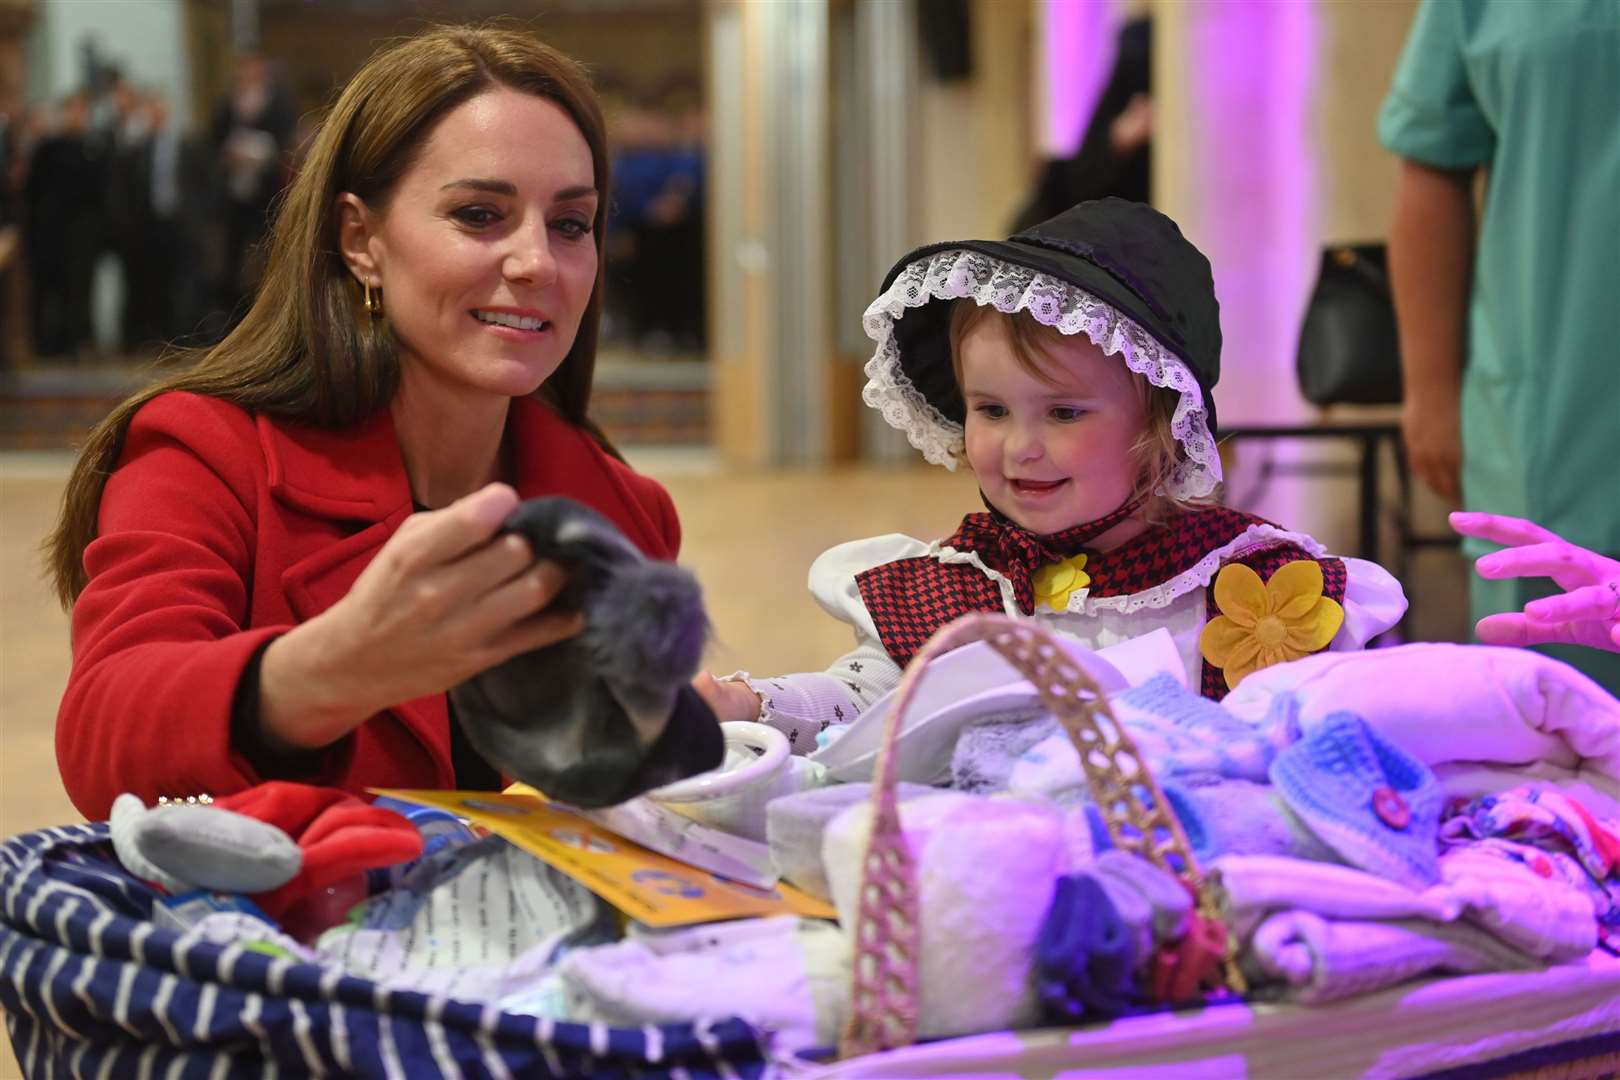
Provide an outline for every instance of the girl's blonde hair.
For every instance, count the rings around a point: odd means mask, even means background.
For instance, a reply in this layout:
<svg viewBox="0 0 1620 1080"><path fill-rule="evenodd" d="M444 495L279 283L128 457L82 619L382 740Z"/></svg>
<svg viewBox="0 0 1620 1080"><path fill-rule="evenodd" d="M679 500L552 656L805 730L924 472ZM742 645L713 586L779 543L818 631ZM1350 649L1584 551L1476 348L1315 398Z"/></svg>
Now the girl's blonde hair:
<svg viewBox="0 0 1620 1080"><path fill-rule="evenodd" d="M1173 511L1209 504L1204 500L1161 494L1185 454L1173 431L1172 421L1181 396L1177 390L1155 386L1138 373L1131 373L1145 416L1143 432L1129 451L1137 467L1137 479L1130 499L1142 501L1141 517L1150 522L1159 523ZM961 344L969 332L987 317L1000 320L1006 329L1017 362L1022 370L1048 383L1056 383L1051 349L1067 340L1067 335L1036 320L1027 310L1006 314L989 305L980 305L968 297L954 302L948 331L952 366L958 390L962 385Z"/></svg>
<svg viewBox="0 0 1620 1080"><path fill-rule="evenodd" d="M57 527L46 543L47 568L63 606L71 606L86 583L82 554L96 533L100 500L133 416L149 399L169 391L188 391L225 400L256 413L327 429L342 429L359 423L390 403L400 380L399 360L387 322L361 316L359 290L339 251L335 205L338 194L349 191L379 210L385 209L398 181L417 159L437 122L458 106L488 90L504 87L553 101L567 112L591 149L598 199L593 231L600 270L569 354L536 393L569 421L589 432L609 451L617 453L587 417L602 303L602 254L609 201L609 161L602 113L588 76L579 64L525 32L496 26L442 26L384 46L351 78L322 123L304 163L285 194L270 233L267 268L253 304L240 324L218 345L181 354L188 368L137 393L115 408L89 435L68 482Z"/></svg>

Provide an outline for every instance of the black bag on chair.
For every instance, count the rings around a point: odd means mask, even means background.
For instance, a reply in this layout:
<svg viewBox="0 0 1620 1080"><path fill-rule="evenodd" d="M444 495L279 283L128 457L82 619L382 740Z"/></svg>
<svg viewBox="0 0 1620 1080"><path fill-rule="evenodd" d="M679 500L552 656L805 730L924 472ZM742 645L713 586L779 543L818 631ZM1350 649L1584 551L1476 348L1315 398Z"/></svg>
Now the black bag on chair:
<svg viewBox="0 0 1620 1080"><path fill-rule="evenodd" d="M1395 312L1388 278L1385 244L1335 245L1324 250L1319 276L1307 307L1299 339L1296 366L1299 387L1304 397L1314 404L1396 404L1402 400L1400 357Z"/></svg>

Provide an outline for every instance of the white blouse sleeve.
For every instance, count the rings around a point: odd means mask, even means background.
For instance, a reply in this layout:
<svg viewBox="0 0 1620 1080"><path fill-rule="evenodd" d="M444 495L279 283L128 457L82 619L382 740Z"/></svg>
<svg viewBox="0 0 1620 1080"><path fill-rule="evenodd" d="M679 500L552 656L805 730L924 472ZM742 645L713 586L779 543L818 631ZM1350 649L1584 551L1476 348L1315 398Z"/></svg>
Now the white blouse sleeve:
<svg viewBox="0 0 1620 1080"><path fill-rule="evenodd" d="M1345 616L1343 626L1328 647L1334 651L1351 651L1364 648L1371 639L1396 625L1407 610L1408 603L1400 582L1379 564L1357 558L1341 557L1347 576L1343 607Z"/></svg>
<svg viewBox="0 0 1620 1080"><path fill-rule="evenodd" d="M856 580L859 573L890 562L927 555L930 549L928 544L902 534L888 534L839 545L823 553L810 567L808 585L813 598L830 615L852 625L858 643L877 643L880 637L860 595Z"/></svg>
<svg viewBox="0 0 1620 1080"><path fill-rule="evenodd" d="M745 681L761 698L760 720L787 734L794 754L805 754L817 749L816 736L830 725L852 722L874 702L897 687L903 670L884 651L874 624L861 599L856 582L857 574L886 562L927 555L930 546L909 536L892 534L841 544L820 556L811 566L808 584L813 597L825 611L853 627L856 647L832 663L826 671L756 678L743 671L728 677Z"/></svg>

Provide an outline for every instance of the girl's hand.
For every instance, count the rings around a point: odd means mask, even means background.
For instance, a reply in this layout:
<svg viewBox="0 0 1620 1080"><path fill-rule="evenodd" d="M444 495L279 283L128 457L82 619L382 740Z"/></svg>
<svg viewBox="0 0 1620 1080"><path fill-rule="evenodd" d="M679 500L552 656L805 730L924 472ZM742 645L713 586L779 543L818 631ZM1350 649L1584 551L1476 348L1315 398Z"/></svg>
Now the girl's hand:
<svg viewBox="0 0 1620 1080"><path fill-rule="evenodd" d="M336 605L274 641L264 653L260 681L260 721L268 738L293 748L330 745L379 710L443 691L517 654L539 648L576 634L583 627L580 614L542 614L567 579L556 563L534 561L528 543L517 535L494 536L520 500L509 486L494 483L441 510L409 516Z"/></svg>
<svg viewBox="0 0 1620 1080"><path fill-rule="evenodd" d="M1502 613L1479 620L1475 632L1482 643L1519 646L1547 643L1567 643L1620 652L1620 562L1569 543L1543 527L1519 518L1472 512L1452 512L1450 523L1458 533L1508 545L1505 549L1479 557L1474 566L1483 578L1549 577L1565 590L1565 595L1546 597L1529 602L1520 613Z"/></svg>
<svg viewBox="0 0 1620 1080"><path fill-rule="evenodd" d="M761 707L760 697L745 683L737 680L719 680L707 672L700 672L692 681L693 688L711 709L720 723L754 721L759 718Z"/></svg>

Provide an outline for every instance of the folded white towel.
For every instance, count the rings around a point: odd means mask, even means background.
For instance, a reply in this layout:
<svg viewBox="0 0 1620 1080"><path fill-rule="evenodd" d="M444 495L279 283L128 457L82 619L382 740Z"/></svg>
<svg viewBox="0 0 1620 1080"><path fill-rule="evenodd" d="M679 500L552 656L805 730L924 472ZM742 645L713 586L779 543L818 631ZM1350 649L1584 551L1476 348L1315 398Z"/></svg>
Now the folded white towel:
<svg viewBox="0 0 1620 1080"><path fill-rule="evenodd" d="M569 953L557 968L565 989L569 1019L620 1025L690 1022L738 1017L773 1033L774 1046L789 1051L834 1045L847 1011L850 976L849 951L843 934L831 923L780 916L707 925L670 933L635 938Z"/></svg>
<svg viewBox="0 0 1620 1080"><path fill-rule="evenodd" d="M1373 874L1341 865L1268 855L1229 855L1216 859L1209 869L1227 911L1235 920L1282 909L1299 909L1334 919L1385 919L1420 918L1443 923L1457 918L1462 906L1442 885L1419 892Z"/></svg>
<svg viewBox="0 0 1620 1080"><path fill-rule="evenodd" d="M1289 986L1289 996L1307 1002L1324 1002L1372 992L1432 971L1467 973L1534 968L1540 965L1476 927L1458 923L1443 924L1412 920L1380 922L1334 921L1304 910L1274 913L1259 926L1245 955L1251 977L1280 979Z"/></svg>
<svg viewBox="0 0 1620 1080"><path fill-rule="evenodd" d="M901 803L899 819L917 867L920 1001L919 1034L924 1037L951 1036L1032 1025L1040 1016L1032 979L1034 945L1058 878L1072 859L1063 810L1049 803L947 793ZM863 803L843 811L828 825L823 854L833 897L845 930L852 935L857 913L863 861L870 833L871 808Z"/></svg>
<svg viewBox="0 0 1620 1080"><path fill-rule="evenodd" d="M781 877L803 891L822 900L830 900L831 892L822 862L823 841L828 822L852 805L871 800L871 784L864 782L824 786L774 799L766 806L766 834L772 866ZM942 790L925 785L902 782L897 785L897 796L903 800L941 794Z"/></svg>

